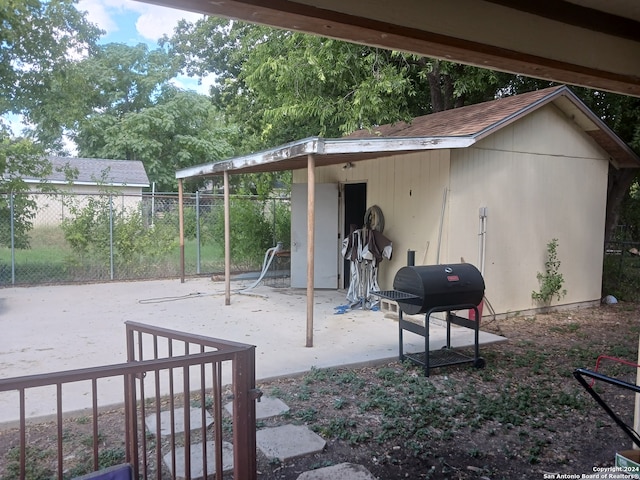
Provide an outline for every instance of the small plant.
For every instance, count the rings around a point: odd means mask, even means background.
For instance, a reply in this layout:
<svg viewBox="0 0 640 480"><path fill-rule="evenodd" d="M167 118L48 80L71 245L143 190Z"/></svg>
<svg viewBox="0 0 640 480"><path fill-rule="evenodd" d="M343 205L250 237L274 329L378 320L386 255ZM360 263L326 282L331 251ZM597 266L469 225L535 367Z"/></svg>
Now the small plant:
<svg viewBox="0 0 640 480"><path fill-rule="evenodd" d="M544 304L548 306L555 296L558 301L567 294L566 289L563 289L564 280L563 276L559 271L561 262L558 260L557 255L558 240L554 238L547 245L547 259L545 262L545 273L538 272L537 276L540 286L540 292L533 291L531 295L533 300Z"/></svg>

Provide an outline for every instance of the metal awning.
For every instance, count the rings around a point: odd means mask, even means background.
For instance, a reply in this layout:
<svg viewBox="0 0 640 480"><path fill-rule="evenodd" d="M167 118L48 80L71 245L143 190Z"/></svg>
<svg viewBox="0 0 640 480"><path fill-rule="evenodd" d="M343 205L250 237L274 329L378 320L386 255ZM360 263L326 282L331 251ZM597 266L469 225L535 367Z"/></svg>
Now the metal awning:
<svg viewBox="0 0 640 480"><path fill-rule="evenodd" d="M430 137L358 138L328 139L320 137L310 137L266 150L226 160L186 168L176 171L176 178L180 180L197 177L223 175L225 171L232 173L251 173L292 170L307 168L307 155L314 155L316 167L359 161L405 153L437 149L466 148L475 143L476 139L471 136L457 136L455 137Z"/></svg>

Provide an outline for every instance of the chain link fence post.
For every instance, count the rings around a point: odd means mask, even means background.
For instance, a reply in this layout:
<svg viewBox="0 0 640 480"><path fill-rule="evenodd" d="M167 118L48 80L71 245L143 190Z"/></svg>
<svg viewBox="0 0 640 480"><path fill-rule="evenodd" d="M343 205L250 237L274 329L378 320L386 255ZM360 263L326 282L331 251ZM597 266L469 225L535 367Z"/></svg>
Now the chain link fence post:
<svg viewBox="0 0 640 480"><path fill-rule="evenodd" d="M201 272L201 249L200 226L200 192L196 190L196 221L196 226L195 224L196 232L196 273L199 275Z"/></svg>
<svg viewBox="0 0 640 480"><path fill-rule="evenodd" d="M10 213L10 233L11 255L11 279L12 285L15 285L15 269L16 264L15 259L15 237L14 214L14 194L12 191L9 195Z"/></svg>
<svg viewBox="0 0 640 480"><path fill-rule="evenodd" d="M112 196L113 195L109 194L109 223L110 245L110 279L114 281L114 246L113 223L113 201Z"/></svg>

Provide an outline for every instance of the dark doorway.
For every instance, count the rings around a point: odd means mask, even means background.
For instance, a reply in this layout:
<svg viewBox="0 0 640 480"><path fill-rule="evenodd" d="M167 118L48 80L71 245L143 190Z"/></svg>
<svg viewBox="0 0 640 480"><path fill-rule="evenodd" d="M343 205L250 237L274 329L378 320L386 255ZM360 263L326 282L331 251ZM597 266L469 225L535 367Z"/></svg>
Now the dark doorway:
<svg viewBox="0 0 640 480"><path fill-rule="evenodd" d="M355 225L356 229L362 228L366 211L366 183L353 183L349 184L344 184L344 223L343 230L345 239L351 231L351 225ZM350 262L344 258L343 288L348 289L350 282Z"/></svg>

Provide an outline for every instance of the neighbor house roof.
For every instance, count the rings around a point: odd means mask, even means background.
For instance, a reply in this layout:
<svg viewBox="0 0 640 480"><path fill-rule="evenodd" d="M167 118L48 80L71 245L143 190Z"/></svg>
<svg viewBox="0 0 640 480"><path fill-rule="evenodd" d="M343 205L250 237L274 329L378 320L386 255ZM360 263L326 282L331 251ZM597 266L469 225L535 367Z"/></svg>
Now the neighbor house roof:
<svg viewBox="0 0 640 480"><path fill-rule="evenodd" d="M492 133L546 105L553 104L567 117L568 121L573 121L609 155L611 163L617 168L640 168L640 157L624 142L566 86L558 86L523 94L501 98L484 103L462 107L415 118L411 123L399 122L370 129L360 130L340 139L308 138L253 154L183 169L176 172L176 179L220 175L225 171L240 173L290 170L306 168L308 155L314 155L316 166L344 163L424 150L470 147Z"/></svg>
<svg viewBox="0 0 640 480"><path fill-rule="evenodd" d="M144 166L141 161L63 157L51 156L47 158L52 166L52 173L44 180L53 184L66 184L70 183L65 172L69 171L73 173L73 185L96 185L142 187L149 187L150 184ZM23 177L25 181L29 183L41 182L41 178L29 177Z"/></svg>

